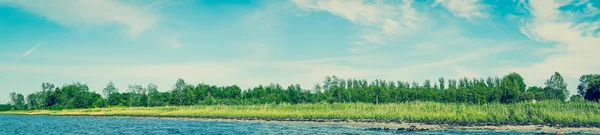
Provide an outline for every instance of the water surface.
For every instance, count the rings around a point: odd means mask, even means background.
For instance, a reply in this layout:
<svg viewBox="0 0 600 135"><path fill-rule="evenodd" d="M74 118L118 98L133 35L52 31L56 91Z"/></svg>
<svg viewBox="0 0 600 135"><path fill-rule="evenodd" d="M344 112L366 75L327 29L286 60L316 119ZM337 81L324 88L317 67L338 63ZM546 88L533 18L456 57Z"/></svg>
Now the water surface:
<svg viewBox="0 0 600 135"><path fill-rule="evenodd" d="M439 130L433 131L425 131L405 133L394 131L377 131L369 130L365 127L342 125L306 124L262 122L239 122L206 120L195 120L173 119L124 117L89 117L55 116L34 116L12 115L0 115L0 134L45 134L49 135L82 134L178 134L287 134L386 134L479 134L483 135L494 134L538 134L538 132L526 132L506 131L502 132L486 131Z"/></svg>

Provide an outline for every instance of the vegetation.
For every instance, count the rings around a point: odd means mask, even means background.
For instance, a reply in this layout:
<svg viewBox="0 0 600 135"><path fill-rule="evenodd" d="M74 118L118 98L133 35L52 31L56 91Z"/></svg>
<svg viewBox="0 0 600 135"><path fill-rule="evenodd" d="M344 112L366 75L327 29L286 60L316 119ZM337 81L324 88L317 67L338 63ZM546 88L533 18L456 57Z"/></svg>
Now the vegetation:
<svg viewBox="0 0 600 135"><path fill-rule="evenodd" d="M569 102L565 102L568 96L567 85L558 71L545 82L545 87L527 87L522 77L516 73L511 73L503 77L449 79L439 78L438 82L424 81L423 85L413 82L375 80L370 83L366 80L350 79L345 80L334 76L325 78L322 84L316 84L312 90L304 89L299 85L291 85L285 88L277 84L262 85L242 91L237 85L219 87L202 83L195 85L189 84L179 78L169 91L160 92L157 86L151 83L145 86L139 85L129 85L127 91L121 93L111 81L102 91L104 97L97 93L90 91L87 85L78 82L57 87L49 83L42 83L41 91L24 96L14 92L9 95L11 100L9 104L0 105L0 114L37 114L60 115L178 116L189 117L302 119L374 119L386 121L398 120L420 122L494 123L499 124L517 123L540 124L546 123L565 124L600 124L600 104L597 103L600 97L600 75L595 74L585 75L581 77L577 95L571 96Z"/></svg>
<svg viewBox="0 0 600 135"><path fill-rule="evenodd" d="M367 80L349 79L345 80L334 76L325 78L322 84L316 84L312 90L303 89L300 85L291 85L285 88L277 84L263 85L242 91L238 86L217 86L200 83L196 85L189 84L179 78L171 90L164 92L159 92L157 85L151 83L146 86L137 85L130 85L126 91L121 93L111 81L102 91L103 97L99 94L90 91L87 85L77 82L59 87L49 83L42 83L41 91L30 94L26 97L19 93L10 93L10 110L65 109L88 108L100 108L112 106L143 107L171 106L210 105L252 105L270 103L280 104L285 103L291 104L324 103L370 103L374 104L391 103L401 103L415 101L428 101L448 103L486 104L495 103L502 103L507 104L535 100L539 101L546 100L552 100L565 101L569 94L566 84L560 74L557 72L545 82L545 87L527 87L522 77L516 73L510 73L502 78L494 77L469 79L465 77L457 80L440 78L432 84L430 80L425 80L422 86L416 82L412 82L376 80L369 83ZM582 75L578 89L579 96L588 101L597 101L600 96L600 74Z"/></svg>
<svg viewBox="0 0 600 135"><path fill-rule="evenodd" d="M381 122L390 121L421 122L431 122L453 124L484 124L488 123L503 124L562 124L568 126L572 124L587 126L598 126L600 119L600 104L589 102L583 102L577 103L573 102L565 103L558 101L544 101L535 103L529 102L523 102L512 104L491 103L486 104L450 103L428 102L417 102L381 104L377 105L365 103L336 103L300 104L292 105L287 103L279 104L247 105L228 105L163 107L103 108L54 111L50 110L32 110L0 112L0 114L30 114L63 115L124 116L147 116L180 117L225 118L253 118L277 120L315 120L328 119L351 120L376 120Z"/></svg>

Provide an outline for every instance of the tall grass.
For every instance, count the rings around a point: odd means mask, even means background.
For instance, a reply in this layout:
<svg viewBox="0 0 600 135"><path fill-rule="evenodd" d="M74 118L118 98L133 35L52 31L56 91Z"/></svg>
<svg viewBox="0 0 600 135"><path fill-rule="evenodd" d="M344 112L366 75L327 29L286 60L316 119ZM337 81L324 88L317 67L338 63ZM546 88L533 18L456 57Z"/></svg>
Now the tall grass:
<svg viewBox="0 0 600 135"><path fill-rule="evenodd" d="M54 115L87 115L110 116L152 116L175 117L195 117L218 118L247 118L270 119L302 119L306 120L327 119L358 120L371 119L381 121L435 122L438 123L469 123L520 124L600 124L600 104L596 103L566 103L554 101L545 101L543 102L533 103L525 102L513 104L484 104L480 105L474 104L452 103L424 102L411 102L392 104L380 104L380 105L360 103L309 104L303 104L293 105L287 104L241 105L224 105L202 106L170 107L149 107L84 109L53 111L49 110L17 111L0 112L0 114L31 114Z"/></svg>

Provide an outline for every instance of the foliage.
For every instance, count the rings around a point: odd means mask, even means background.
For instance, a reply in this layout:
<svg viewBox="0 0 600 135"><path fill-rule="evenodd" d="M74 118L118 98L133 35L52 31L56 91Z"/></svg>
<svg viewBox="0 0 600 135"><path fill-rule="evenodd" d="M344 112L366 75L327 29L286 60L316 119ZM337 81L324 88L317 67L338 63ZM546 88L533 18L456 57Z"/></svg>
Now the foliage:
<svg viewBox="0 0 600 135"><path fill-rule="evenodd" d="M579 95L573 95L575 96L571 96L569 102L578 102L576 103L580 102L584 102L585 100Z"/></svg>
<svg viewBox="0 0 600 135"><path fill-rule="evenodd" d="M558 72L552 75L544 88L534 86L527 88L522 77L516 73L511 73L501 78L495 77L450 79L439 78L433 85L428 79L420 86L418 82L390 81L377 79L370 82L363 79L341 79L336 76L326 77L322 84L316 84L313 90L304 89L298 84L283 86L276 84L262 85L244 90L236 85L226 86L218 86L201 83L196 85L186 83L183 79L179 78L170 90L162 92L158 90L158 86L152 83L145 86L135 84L129 85L126 92L119 92L113 82L109 82L102 91L105 98L89 89L87 85L77 82L59 87L49 83L42 83L42 91L29 94L26 99L19 93L11 93L11 109L16 110L57 109L98 108L114 106L129 107L183 106L198 105L247 105L270 104L349 103L363 103L382 104L427 101L447 103L486 104L503 103L507 104L535 100L552 100L565 101L567 96L566 84ZM586 75L581 78L582 83L578 88L586 95L581 95L585 100L598 101L600 84L600 77L596 75Z"/></svg>
<svg viewBox="0 0 600 135"><path fill-rule="evenodd" d="M535 103L527 102L523 102L512 104L491 103L487 104L450 103L428 102L414 101L412 102L381 104L355 103L335 103L290 104L286 103L278 104L234 105L185 106L153 107L111 108L82 109L72 110L52 111L46 110L24 111L16 111L0 112L0 114L32 114L65 115L140 116L186 117L225 118L248 118L271 119L291 119L314 120L325 119L358 120L402 121L409 122L430 122L456 124L462 123L479 124L483 123L506 124L559 124L596 125L600 123L600 104L589 102L579 102L543 101Z"/></svg>
<svg viewBox="0 0 600 135"><path fill-rule="evenodd" d="M523 79L519 74L515 73L510 73L509 75L505 76L502 80L501 86L503 94L502 93L501 101L504 103L511 103L518 102L521 92L525 92L525 88L526 86Z"/></svg>
<svg viewBox="0 0 600 135"><path fill-rule="evenodd" d="M12 110L12 106L9 104L0 104L0 111L7 111Z"/></svg>
<svg viewBox="0 0 600 135"><path fill-rule="evenodd" d="M555 72L555 74L550 77L545 83L546 87L544 88L546 95L546 97L549 97L550 99L554 99L563 101L566 100L569 94L569 92L567 89L567 83L565 82L564 81L562 76L557 72Z"/></svg>
<svg viewBox="0 0 600 135"><path fill-rule="evenodd" d="M598 102L600 98L600 75L598 74L591 74L587 75L583 75L579 80L580 80L580 83L577 88L578 88L578 94L582 96L583 98L587 100L594 101Z"/></svg>

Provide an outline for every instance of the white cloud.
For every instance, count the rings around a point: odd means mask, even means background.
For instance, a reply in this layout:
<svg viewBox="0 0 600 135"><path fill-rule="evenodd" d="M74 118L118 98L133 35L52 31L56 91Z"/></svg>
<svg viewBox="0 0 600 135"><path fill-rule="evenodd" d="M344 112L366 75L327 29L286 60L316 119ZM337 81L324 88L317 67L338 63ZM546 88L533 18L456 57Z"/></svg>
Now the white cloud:
<svg viewBox="0 0 600 135"><path fill-rule="evenodd" d="M24 53L21 57L26 57L30 55L39 45L41 43L36 43L36 45L35 45L30 49Z"/></svg>
<svg viewBox="0 0 600 135"><path fill-rule="evenodd" d="M517 67L512 70L522 73L525 78L531 78L528 80L534 84L540 84L554 72L558 71L568 80L577 80L581 75L600 72L600 63L598 63L597 50L600 50L600 39L597 35L597 31L600 26L600 22L597 18L593 19L586 17L597 13L597 8L588 3L586 7L581 12L569 11L563 11L558 8L568 4L574 4L562 1L560 2L548 0L540 0L538 1L529 1L527 8L533 17L525 19L525 23L521 27L521 32L531 39L543 42L556 44L555 49L551 49L545 48L539 51L543 52L561 50L561 53L557 53L549 56L542 62L533 64L525 67ZM574 92L577 81L571 81L569 86L572 95Z"/></svg>
<svg viewBox="0 0 600 135"><path fill-rule="evenodd" d="M419 27L419 22L424 20L412 6L413 4L413 0L407 0L400 3L387 3L383 1L351 0L291 0L299 7L311 11L325 11L330 13L333 15L346 19L355 24L362 26L365 32L361 33L358 37L362 39L362 41L356 41L353 43L362 44L368 44L372 43L379 44L385 44L384 37L391 35L401 35L408 34Z"/></svg>
<svg viewBox="0 0 600 135"><path fill-rule="evenodd" d="M67 0L45 1L38 1L8 0L9 3L17 7L21 7L27 11L45 17L50 20L68 26L102 25L118 24L124 26L126 34L131 37L135 37L153 26L157 20L157 16L142 8L131 5L127 5L115 0L94 0L90 1L86 0Z"/></svg>
<svg viewBox="0 0 600 135"><path fill-rule="evenodd" d="M468 20L472 20L478 18L487 18L489 15L486 10L487 10L487 6L480 1L478 0L435 0L434 6L435 5L440 5L447 9L455 16L461 17L466 19Z"/></svg>

